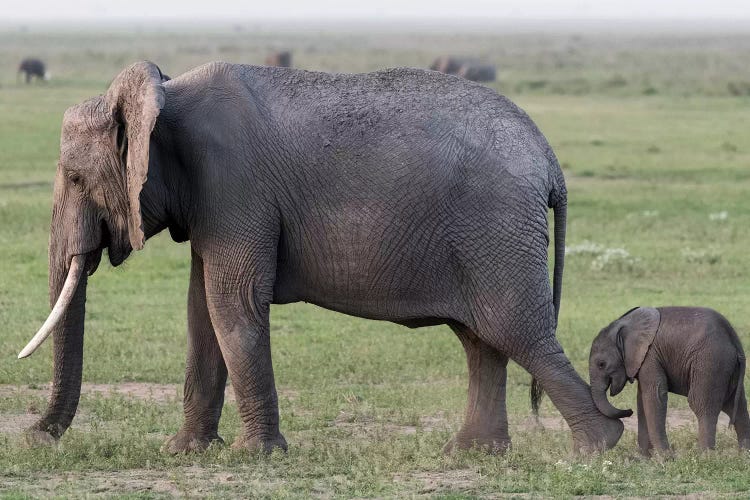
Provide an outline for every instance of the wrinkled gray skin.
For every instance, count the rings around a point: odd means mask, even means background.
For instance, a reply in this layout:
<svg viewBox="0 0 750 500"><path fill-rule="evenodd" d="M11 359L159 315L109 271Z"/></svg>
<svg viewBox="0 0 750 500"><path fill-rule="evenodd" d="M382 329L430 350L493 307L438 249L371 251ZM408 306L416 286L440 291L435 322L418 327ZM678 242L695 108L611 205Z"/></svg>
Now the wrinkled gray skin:
<svg viewBox="0 0 750 500"><path fill-rule="evenodd" d="M738 337L729 322L719 313L711 309L691 307L664 307L660 308L635 308L602 330L592 344L589 361L589 371L593 399L604 414L617 418L632 415L632 410L618 410L607 401L606 390L613 396L619 394L628 380L638 379L638 442L642 454L650 455L653 448L663 453L669 450L666 429L667 392L685 396L699 423L699 446L703 449L714 449L716 425L719 413L724 411L735 426L740 449L750 448L750 422L744 391L745 356Z"/></svg>
<svg viewBox="0 0 750 500"><path fill-rule="evenodd" d="M39 80L44 80L46 71L44 63L40 60L36 58L25 58L20 63L17 74L19 75L23 72L26 84L31 82L32 78L35 77Z"/></svg>
<svg viewBox="0 0 750 500"><path fill-rule="evenodd" d="M281 433L269 338L269 305L304 301L355 316L395 322L412 327L450 324L465 348L469 367L469 393L465 423L446 450L476 446L499 452L510 446L505 400L507 362L511 358L533 374L569 423L576 446L585 450L614 446L622 433L622 422L605 417L596 409L588 386L575 372L554 335L561 285L565 226L566 192L562 172L546 140L524 112L490 89L457 78L421 70L399 69L356 75L335 75L278 68L210 63L162 84L158 67L144 61L124 70L105 94L68 109L64 117L50 241L50 298L56 300L73 254L86 254L89 273L94 271L105 247L114 267L156 233L168 228L174 241L191 241L192 263L188 299L188 344L183 427L165 446L171 452L201 450L217 439L227 373L232 379L243 429L233 446L250 449L287 448ZM48 410L28 435L39 442L59 438L72 422L80 393L86 283L83 279L61 326L54 331L54 386ZM547 268L547 207L556 208L554 299Z"/></svg>
<svg viewBox="0 0 750 500"><path fill-rule="evenodd" d="M463 78L473 81L481 82L494 81L496 78L496 70L494 66L486 64L476 63L466 63L458 70L457 75Z"/></svg>
<svg viewBox="0 0 750 500"><path fill-rule="evenodd" d="M269 54L266 58L264 64L268 66L285 67L291 67L292 55L290 51L280 51Z"/></svg>

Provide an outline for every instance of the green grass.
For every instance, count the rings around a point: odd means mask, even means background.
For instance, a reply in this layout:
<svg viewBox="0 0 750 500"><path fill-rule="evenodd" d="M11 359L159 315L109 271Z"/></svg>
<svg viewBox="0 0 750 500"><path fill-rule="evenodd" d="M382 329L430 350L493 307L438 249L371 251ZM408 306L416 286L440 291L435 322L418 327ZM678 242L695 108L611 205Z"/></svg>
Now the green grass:
<svg viewBox="0 0 750 500"><path fill-rule="evenodd" d="M461 423L467 380L463 350L451 332L443 327L416 330L344 316L303 304L272 307L272 343L282 422L290 448L287 455L251 456L220 447L198 456L170 457L158 448L181 424L181 405L177 396L152 401L84 392L76 421L56 449L28 449L17 431L47 403L40 388L51 379L51 344L23 362L14 358L48 313L46 248L61 117L66 107L101 91L122 66L138 58L151 58L171 75L212 59L258 62L271 47L293 47L296 65L307 68L360 71L395 65L425 65L441 51L474 52L500 64L500 81L492 85L518 102L534 119L551 142L565 170L569 191L568 254L559 338L578 371L585 374L589 344L599 329L634 305L702 305L717 308L732 321L746 346L750 344L749 273L750 97L729 92L730 82L750 82L750 36L695 36L493 35L402 35L196 31L129 34L0 32L0 67L11 68L0 79L0 325L0 383L19 388L0 391L0 493L11 498L49 494L78 497L84 494L306 497L311 495L347 497L533 495L745 494L750 488L750 456L738 454L732 433L722 428L715 453L698 454L694 427L670 432L677 458L661 462L641 459L632 432L627 431L615 449L594 458L572 455L569 431L552 426L541 432L529 426L528 375L513 364L509 370L508 401L514 449L502 458L472 453L443 457L440 448ZM185 298L189 269L189 249L160 234L117 270L104 264L89 283L84 383L108 384L132 382L182 385L185 353ZM43 86L16 85L11 69L28 50L47 58L55 79ZM227 403L219 432L230 443L240 426L235 405ZM635 389L630 386L614 403L635 407ZM686 400L672 396L669 409L685 412ZM547 417L559 415L547 399L541 411Z"/></svg>

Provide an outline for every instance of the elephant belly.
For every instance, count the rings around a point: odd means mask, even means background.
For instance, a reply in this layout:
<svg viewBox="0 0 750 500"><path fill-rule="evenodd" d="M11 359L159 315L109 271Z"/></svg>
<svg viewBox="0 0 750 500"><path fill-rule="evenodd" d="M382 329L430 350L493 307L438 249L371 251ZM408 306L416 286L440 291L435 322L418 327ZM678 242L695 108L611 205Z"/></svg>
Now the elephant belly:
<svg viewBox="0 0 750 500"><path fill-rule="evenodd" d="M455 277L452 271L456 266L444 242L419 246L412 238L419 238L419 234L401 235L400 242L385 239L355 238L352 230L345 235L328 232L329 238L317 248L305 246L296 250L284 249L277 265L277 275L274 290L274 303L309 302L325 308L360 317L401 322L416 319L454 316L458 308Z"/></svg>

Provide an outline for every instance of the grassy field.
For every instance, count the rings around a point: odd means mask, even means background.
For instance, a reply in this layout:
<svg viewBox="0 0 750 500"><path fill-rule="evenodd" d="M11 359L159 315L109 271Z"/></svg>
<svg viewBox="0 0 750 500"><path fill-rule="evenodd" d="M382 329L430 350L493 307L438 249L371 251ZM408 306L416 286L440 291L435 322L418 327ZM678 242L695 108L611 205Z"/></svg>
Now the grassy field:
<svg viewBox="0 0 750 500"><path fill-rule="evenodd" d="M48 313L46 249L61 118L65 108L105 89L109 80L128 62L148 57L173 76L195 65L215 59L258 63L271 48L291 48L299 68L359 72L386 66L427 66L435 56L447 52L476 54L498 64L500 80L492 85L525 108L547 136L565 169L569 191L568 251L559 338L578 371L585 374L590 342L599 329L634 305L699 305L717 308L734 323L745 345L750 347L750 200L750 35L533 33L477 34L281 32L238 25L226 30L165 29L110 33L3 29L0 38L0 325L0 495L15 497L45 495L329 497L441 496L445 498L518 495L747 495L750 490L750 455L737 453L733 431L721 425L716 451L702 455L696 451L696 424L683 397L670 397L670 438L677 456L667 461L644 460L638 455L632 417L617 448L599 456L573 456L568 429L547 399L542 408L544 429L534 426L528 404L529 376L514 364L509 370L508 403L514 449L501 458L472 453L443 457L441 446L461 424L467 379L463 349L447 327L415 330L348 317L303 304L272 308L273 353L284 433L291 447L286 455L250 456L219 447L203 455L172 457L159 452L160 445L180 427L185 347L185 295L189 271L189 249L160 234L117 270L104 264L89 283L83 393L77 418L56 449L27 449L19 433L45 406L51 371L51 342L27 361L14 358ZM44 85L16 84L14 70L22 55L37 54L48 62L53 79ZM219 432L230 443L240 424L234 403L227 403ZM613 402L635 408L635 388L630 386Z"/></svg>

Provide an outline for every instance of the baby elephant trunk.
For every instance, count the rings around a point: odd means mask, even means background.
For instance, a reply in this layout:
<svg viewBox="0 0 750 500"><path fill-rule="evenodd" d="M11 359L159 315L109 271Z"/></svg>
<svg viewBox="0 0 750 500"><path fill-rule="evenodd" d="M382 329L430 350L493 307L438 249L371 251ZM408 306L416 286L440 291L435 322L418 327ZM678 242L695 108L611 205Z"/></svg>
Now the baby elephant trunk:
<svg viewBox="0 0 750 500"><path fill-rule="evenodd" d="M608 400L606 394L607 386L601 386L592 385L591 388L592 397L597 407L601 413L611 418L623 418L630 417L633 413L631 409L625 410L619 409L613 406Z"/></svg>

